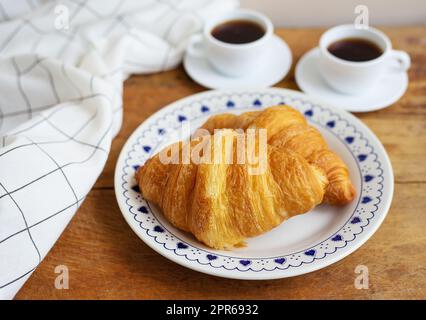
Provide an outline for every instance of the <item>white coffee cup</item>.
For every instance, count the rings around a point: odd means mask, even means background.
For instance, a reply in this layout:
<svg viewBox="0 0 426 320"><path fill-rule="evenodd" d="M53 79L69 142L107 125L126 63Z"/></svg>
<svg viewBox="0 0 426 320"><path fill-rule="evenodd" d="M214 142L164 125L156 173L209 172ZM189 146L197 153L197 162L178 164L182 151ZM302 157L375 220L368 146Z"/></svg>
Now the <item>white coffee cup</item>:
<svg viewBox="0 0 426 320"><path fill-rule="evenodd" d="M264 15L256 11L244 9L240 9L229 13L214 17L205 24L203 32L192 37L187 48L187 54L199 57L205 57L215 69L227 76L237 77L248 74L258 65L258 61L263 58L268 49L273 33L273 26L271 21ZM240 44L234 44L221 41L212 36L212 30L220 24L233 20L241 20L250 21L260 25L265 31L264 35L260 38L251 42Z"/></svg>
<svg viewBox="0 0 426 320"><path fill-rule="evenodd" d="M390 40L383 32L371 27L364 29L358 28L354 25L339 25L328 30L321 36L319 44L320 54L319 67L321 75L330 86L337 91L348 94L361 94L373 89L379 80L385 75L386 71L399 72L406 72L410 65L410 57L405 51L393 50ZM377 58L367 61L358 62L345 60L337 57L328 51L328 47L334 42L349 38L359 38L371 41L379 47L383 53Z"/></svg>

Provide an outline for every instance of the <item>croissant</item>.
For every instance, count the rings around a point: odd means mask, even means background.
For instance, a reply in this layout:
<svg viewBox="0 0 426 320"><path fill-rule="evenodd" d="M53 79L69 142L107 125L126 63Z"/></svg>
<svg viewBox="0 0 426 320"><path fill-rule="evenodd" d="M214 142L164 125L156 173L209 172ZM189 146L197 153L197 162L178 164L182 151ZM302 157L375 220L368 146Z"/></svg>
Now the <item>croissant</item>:
<svg viewBox="0 0 426 320"><path fill-rule="evenodd" d="M245 130L251 128L267 128L268 142L271 146L291 150L301 155L310 163L322 168L326 174L329 182L324 198L324 202L334 205L343 205L348 203L354 199L355 195L355 190L349 176L349 171L346 165L339 157L329 149L323 137L317 129L309 125L303 115L296 110L288 106L274 106L261 111L243 113L239 115L230 114L226 113L210 117L207 121L201 128L205 129L212 133L214 129L229 128L237 129L238 128Z"/></svg>
<svg viewBox="0 0 426 320"><path fill-rule="evenodd" d="M311 165L298 153L277 148L268 145L265 138L265 166L253 174L252 169L260 169L261 165L249 161L238 162L237 156L241 154L238 148L239 138L247 139L248 134L229 130L218 130L206 140L206 136L193 139L187 143L179 142L166 148L155 155L139 168L135 175L143 197L161 208L166 218L176 227L191 233L200 241L213 248L224 249L244 245L245 238L259 235L270 230L292 216L307 212L322 201L328 181L324 172L315 165ZM203 161L194 161L193 155L196 151L202 156L210 152L218 161L211 162ZM251 152L247 147L244 154L248 156L254 151L262 157L260 140L256 135ZM224 139L225 143L218 147L211 140ZM192 151L188 161L183 161L187 154ZM164 163L164 155L169 157L169 163ZM172 150L176 151L172 157Z"/></svg>

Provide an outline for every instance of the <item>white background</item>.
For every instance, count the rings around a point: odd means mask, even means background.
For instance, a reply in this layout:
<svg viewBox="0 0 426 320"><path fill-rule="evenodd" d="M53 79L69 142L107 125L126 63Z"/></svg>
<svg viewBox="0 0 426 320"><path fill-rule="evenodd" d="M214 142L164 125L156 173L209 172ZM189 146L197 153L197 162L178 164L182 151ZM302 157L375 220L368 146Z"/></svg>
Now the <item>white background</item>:
<svg viewBox="0 0 426 320"><path fill-rule="evenodd" d="M354 8L359 4L365 5L369 8L370 20L370 25L405 25L426 24L426 0L319 0L239 0L242 7L255 9L263 12L269 16L273 21L275 26L286 27L328 26L345 23L352 23L355 17Z"/></svg>

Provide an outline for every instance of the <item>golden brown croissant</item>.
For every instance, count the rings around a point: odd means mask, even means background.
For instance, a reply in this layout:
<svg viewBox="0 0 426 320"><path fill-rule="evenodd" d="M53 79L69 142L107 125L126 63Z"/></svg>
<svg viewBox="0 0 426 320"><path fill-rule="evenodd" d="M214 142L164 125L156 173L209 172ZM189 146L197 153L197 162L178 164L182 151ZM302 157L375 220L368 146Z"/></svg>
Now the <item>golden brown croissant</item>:
<svg viewBox="0 0 426 320"><path fill-rule="evenodd" d="M226 113L210 117L207 121L201 128L206 129L211 133L216 129L228 128L245 130L249 128L267 128L268 142L271 146L292 150L300 154L310 163L316 165L324 170L329 181L324 200L327 203L335 205L343 205L348 203L354 199L355 195L355 190L349 176L349 171L345 163L334 153L328 148L327 144L320 133L316 128L309 126L302 114L296 110L288 106L276 106L268 108L263 111L247 112L240 115L228 114Z"/></svg>
<svg viewBox="0 0 426 320"><path fill-rule="evenodd" d="M275 227L289 217L306 212L322 202L328 181L322 170L310 164L301 156L295 152L287 151L266 145L266 160L264 168L254 174L250 170L254 168L259 169L260 161L239 163L236 158L239 152L237 139L242 136L245 140L247 134L229 130L221 130L210 137L224 139L233 143L225 143L219 148L209 141L205 142L204 137L192 140L187 143L180 142L168 147L148 160L137 172L136 177L143 197L156 204L162 209L165 216L172 224L181 229L192 233L199 240L211 247L221 249L243 244L245 238L261 234ZM200 154L204 156L209 151L215 156L219 153L219 161L211 163L193 160L192 154L188 162L183 161L187 149L194 150L202 146ZM253 149L261 156L260 140L256 137ZM180 151L169 157L170 164L164 164L164 155L172 155L172 149ZM251 151L247 147L246 156Z"/></svg>

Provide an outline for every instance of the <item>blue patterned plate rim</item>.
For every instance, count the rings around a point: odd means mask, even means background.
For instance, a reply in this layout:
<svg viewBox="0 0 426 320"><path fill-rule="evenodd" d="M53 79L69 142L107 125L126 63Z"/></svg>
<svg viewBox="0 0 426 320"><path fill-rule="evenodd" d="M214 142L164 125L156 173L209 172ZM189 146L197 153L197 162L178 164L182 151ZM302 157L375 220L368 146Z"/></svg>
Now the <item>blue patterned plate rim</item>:
<svg viewBox="0 0 426 320"><path fill-rule="evenodd" d="M118 203L124 217L132 229L143 241L160 254L177 263L197 271L228 278L255 280L256 279L273 279L294 276L320 269L342 259L357 249L370 238L382 223L389 209L393 194L393 174L390 161L383 146L370 129L354 116L343 110L326 105L303 93L287 89L271 88L256 90L211 90L187 97L170 104L154 114L142 123L128 139L121 152L115 169L115 191ZM316 244L291 253L263 257L241 256L208 248L186 241L176 233L174 227L164 225L150 205L136 191L133 176L138 165L157 152L164 132L184 121L203 119L215 113L241 111L284 103L292 105L305 114L309 121L333 134L348 149L356 164L360 177L360 193L354 210L345 223L325 239ZM363 190L363 184L369 187Z"/></svg>

